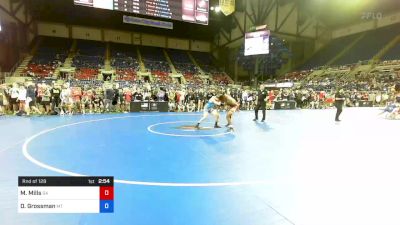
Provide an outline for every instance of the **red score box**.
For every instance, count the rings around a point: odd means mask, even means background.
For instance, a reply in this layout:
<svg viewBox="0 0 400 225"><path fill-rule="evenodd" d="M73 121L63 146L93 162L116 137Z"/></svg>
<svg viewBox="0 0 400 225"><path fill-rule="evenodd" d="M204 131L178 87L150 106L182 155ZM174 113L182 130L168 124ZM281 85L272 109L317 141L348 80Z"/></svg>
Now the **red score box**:
<svg viewBox="0 0 400 225"><path fill-rule="evenodd" d="M113 200L114 198L114 187L110 186L101 186L100 189L100 200Z"/></svg>

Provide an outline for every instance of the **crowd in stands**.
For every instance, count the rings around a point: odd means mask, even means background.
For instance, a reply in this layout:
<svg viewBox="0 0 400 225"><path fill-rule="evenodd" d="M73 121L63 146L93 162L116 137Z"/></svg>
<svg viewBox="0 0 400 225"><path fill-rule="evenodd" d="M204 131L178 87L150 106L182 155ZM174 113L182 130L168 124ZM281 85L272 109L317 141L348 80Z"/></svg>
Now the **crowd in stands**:
<svg viewBox="0 0 400 225"><path fill-rule="evenodd" d="M117 69L116 72L116 80L121 81L136 81L137 77L137 70L134 68L126 68L124 69Z"/></svg>
<svg viewBox="0 0 400 225"><path fill-rule="evenodd" d="M215 65L214 64L214 60L212 55L208 53L200 52L191 52L191 53L196 61L204 72L212 78L214 84L218 85L222 85L233 84L233 82L231 78L224 72L219 71Z"/></svg>
<svg viewBox="0 0 400 225"><path fill-rule="evenodd" d="M214 94L224 92L229 94L239 102L242 110L252 110L257 104L257 90L247 87L223 85L186 84L186 85L167 83L150 83L139 80L134 82L124 81L105 82L98 80L76 80L60 84L55 80L40 80L36 82L30 82L19 85L15 84L11 85L0 85L0 100L1 112L16 113L20 112L43 114L49 114L56 112L63 114L76 114L114 112L128 112L130 101L169 101L170 111L187 112L201 111L209 98ZM394 85L400 83L400 71L395 71L395 73L375 75L360 77L351 83L333 77L311 80L304 79L296 81L292 88L268 89L268 100L267 107L272 110L276 101L296 101L297 108L308 109L321 109L333 107L335 91L344 88L346 97L346 106L351 107L361 106L363 102L370 102L369 106L379 106L383 107L393 101ZM286 81L276 80L270 83Z"/></svg>
<svg viewBox="0 0 400 225"><path fill-rule="evenodd" d="M153 74L160 75L162 76L165 73L170 73L171 69L162 49L161 48L151 47L142 47L140 50L146 69Z"/></svg>
<svg viewBox="0 0 400 225"><path fill-rule="evenodd" d="M299 71L310 70L323 67L328 64L335 65L352 65L364 63L365 64L375 56L393 40L395 39L399 32L392 32L400 29L399 23L387 26L381 27L377 29L342 37L335 38L320 49L314 54L298 69ZM382 60L396 60L399 56L400 43L398 43L382 56ZM336 58L339 54L340 58Z"/></svg>
<svg viewBox="0 0 400 225"><path fill-rule="evenodd" d="M349 79L349 72L353 69L353 65L347 66L338 66L328 67L322 75L315 77L311 77L312 70L305 70L286 74L285 79L294 81L298 84L296 88L292 89L288 95L293 97L290 98L298 103L297 104L300 108L308 107L310 108L330 106L333 100L334 91L342 87L345 91L347 107L358 106L363 102L369 102L371 106L382 106L391 101L390 97L394 91L393 89L394 85L400 83L400 60L394 60L392 61L384 61L374 65L374 69L367 72L356 73L354 78ZM387 66L390 65L394 68L383 70L378 70L382 66Z"/></svg>
<svg viewBox="0 0 400 225"><path fill-rule="evenodd" d="M171 67L165 55L164 50L168 54L177 72L184 77L185 83L193 85L200 85L204 83L210 84L221 85L233 84L232 79L225 73L218 70L213 63L214 59L210 53L194 52L190 53L182 50L163 49L161 48L141 46L139 50L137 46L121 44L110 43L110 66L107 71L115 70L115 80L132 82L138 80L138 73L140 70L140 65L138 57L138 50L140 51L145 68L151 73L153 82L167 84L175 82L177 80L171 77ZM72 40L60 38L41 37L41 43L31 61L21 75L40 79L53 77L68 80L72 79L85 80L102 79L111 81L112 73L100 73L100 69L105 69L106 45L104 42L99 42L83 40L77 40L76 50L70 66L76 70L73 72L62 72L55 74L56 69L63 65L72 47ZM200 67L194 64L189 54L193 54L193 57L199 62ZM204 69L205 73L210 79L205 81L200 68ZM178 83L183 82L179 78Z"/></svg>
<svg viewBox="0 0 400 225"><path fill-rule="evenodd" d="M212 78L214 83L218 85L224 85L233 84L233 81L226 73L222 72L218 72L220 73L216 73L212 74Z"/></svg>
<svg viewBox="0 0 400 225"><path fill-rule="evenodd" d="M116 71L116 80L121 81L135 81L137 78L137 73L140 69L139 63L137 58L137 54L136 47L124 45L113 44L111 47L111 65Z"/></svg>
<svg viewBox="0 0 400 225"><path fill-rule="evenodd" d="M43 78L48 77L52 77L56 69L63 64L68 54L69 48L71 42L65 39L59 38L44 38L41 42L35 54L32 58L23 72L24 75L31 77L39 77Z"/></svg>
<svg viewBox="0 0 400 225"><path fill-rule="evenodd" d="M218 72L214 65L212 56L210 54L201 52L193 52L191 53L195 59L198 63L201 69L206 73L211 74L215 72Z"/></svg>
<svg viewBox="0 0 400 225"><path fill-rule="evenodd" d="M71 65L77 69L74 75L63 81L64 85L58 85L57 81L49 78L54 78L54 72L65 60L71 46L71 41L55 38L42 41L23 74L33 77L34 82L17 85L1 85L0 90L0 113L7 109L8 113L24 112L51 113L56 109L64 114L106 112L113 111L128 111L129 100L158 100L169 101L170 111L200 111L210 95L218 91L228 92L241 103L241 109L246 110L254 109L257 99L256 90L244 87L232 88L233 81L227 74L218 70L211 54L199 52L189 52L178 50L165 50L161 48L149 47L139 47L126 45L110 44L110 59L111 67L117 71L111 83L111 74L107 82L98 80L99 70L105 67L106 43L78 40L77 51ZM338 45L345 43L349 45L357 40L357 44L352 47L358 51L347 53L343 59L361 59L357 55L366 44L374 40L367 35L357 34L336 39L314 55L315 59L305 64L301 70L286 74L283 81L290 81L295 83L294 87L271 90L267 91L269 95L268 107L272 109L275 101L295 101L298 108L310 108L314 109L332 107L335 91L341 87L345 90L347 107L359 106L363 102L369 101L371 106L383 106L390 102L393 91L394 84L400 82L400 60L392 60L395 50L399 48L398 43L382 57L385 61L372 64L372 69L351 74L362 62L345 60L345 62L355 62L351 64L340 63L335 66L323 66L337 53ZM153 79L145 81L137 76L140 68L137 51L141 52L143 63ZM184 85L170 76L171 68L165 53L168 54L177 72L182 74L186 81ZM374 52L370 51L369 59L384 45L380 42L374 46ZM210 82L206 83L200 77L200 70L211 77ZM388 40L393 39L394 35L373 34L373 36L384 36ZM311 76L315 70L324 71L318 75ZM189 53L193 56L199 67L192 62ZM385 27L384 33L388 33L390 29ZM277 80L272 82L281 82Z"/></svg>
<svg viewBox="0 0 400 225"><path fill-rule="evenodd" d="M97 79L99 71L97 70L99 69L91 68L78 68L80 69L76 69L75 74L75 78L77 79L84 80L93 79Z"/></svg>
<svg viewBox="0 0 400 225"><path fill-rule="evenodd" d="M186 83L190 84L199 85L203 83L203 81L199 76L199 75L188 73L187 73L183 74L183 75L186 81Z"/></svg>
<svg viewBox="0 0 400 225"><path fill-rule="evenodd" d="M382 27L376 30L373 30L362 33L362 38L358 41L341 57L334 63L337 65L342 65L356 63L360 61L366 61L371 59L383 48L392 40L398 35L398 32L392 32L400 29L400 24L395 24L388 26Z"/></svg>
<svg viewBox="0 0 400 225"><path fill-rule="evenodd" d="M39 77L43 78L47 77L51 77L53 76L55 71L58 66L58 64L55 64L53 65L49 63L44 64L40 64L30 63L27 67L23 72L26 76L31 77Z"/></svg>
<svg viewBox="0 0 400 225"><path fill-rule="evenodd" d="M78 69L83 68L101 69L102 68L104 67L104 57L100 56L96 56L80 55L80 53L78 53L73 59L73 61L72 66Z"/></svg>
<svg viewBox="0 0 400 225"><path fill-rule="evenodd" d="M78 50L72 62L72 67L76 67L75 78L78 79L93 79L97 77L99 73L99 69L104 68L105 44L100 42L89 41L79 40L77 48Z"/></svg>
<svg viewBox="0 0 400 225"><path fill-rule="evenodd" d="M112 44L111 47L111 66L119 70L123 70L128 69L134 71L138 71L139 69L139 63L137 57L137 52L136 47L125 45Z"/></svg>
<svg viewBox="0 0 400 225"><path fill-rule="evenodd" d="M193 64L193 63L189 57L188 53L186 51L178 50L168 50L168 53L175 67L178 72L183 74L183 75L187 74L194 75L199 74L199 70L197 66Z"/></svg>

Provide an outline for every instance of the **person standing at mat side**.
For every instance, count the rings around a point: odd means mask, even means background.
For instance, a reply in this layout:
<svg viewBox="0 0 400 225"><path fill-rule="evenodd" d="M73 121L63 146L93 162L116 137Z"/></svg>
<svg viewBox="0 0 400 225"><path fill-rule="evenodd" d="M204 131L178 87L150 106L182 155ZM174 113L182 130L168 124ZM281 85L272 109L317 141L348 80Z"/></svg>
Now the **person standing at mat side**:
<svg viewBox="0 0 400 225"><path fill-rule="evenodd" d="M219 113L217 109L215 108L218 104L218 107L221 103L217 97L216 96L212 96L208 101L205 106L203 112L203 116L198 122L195 127L198 129L200 128L200 123L206 119L210 113L214 115L216 120L215 123L214 128L222 128L218 125L219 119Z"/></svg>
<svg viewBox="0 0 400 225"><path fill-rule="evenodd" d="M260 89L258 92L258 97L257 104L255 108L255 119L253 119L253 121L257 121L258 119L258 112L261 108L263 116L261 122L263 122L265 121L266 113L266 105L267 91L265 91L264 86L265 85L260 85Z"/></svg>
<svg viewBox="0 0 400 225"><path fill-rule="evenodd" d="M337 109L336 115L335 117L335 121L340 122L341 120L339 119L340 115L341 114L343 110L343 106L345 101L344 91L345 90L341 89L335 94L335 106Z"/></svg>

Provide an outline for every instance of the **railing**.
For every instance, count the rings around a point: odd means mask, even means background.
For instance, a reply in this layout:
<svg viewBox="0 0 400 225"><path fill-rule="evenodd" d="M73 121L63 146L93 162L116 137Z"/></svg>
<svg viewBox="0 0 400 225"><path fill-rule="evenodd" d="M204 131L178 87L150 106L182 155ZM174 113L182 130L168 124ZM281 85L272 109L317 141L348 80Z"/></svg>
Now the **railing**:
<svg viewBox="0 0 400 225"><path fill-rule="evenodd" d="M14 64L14 65L10 71L10 74L13 74L24 60L25 58L26 57L21 57L18 61L18 62Z"/></svg>

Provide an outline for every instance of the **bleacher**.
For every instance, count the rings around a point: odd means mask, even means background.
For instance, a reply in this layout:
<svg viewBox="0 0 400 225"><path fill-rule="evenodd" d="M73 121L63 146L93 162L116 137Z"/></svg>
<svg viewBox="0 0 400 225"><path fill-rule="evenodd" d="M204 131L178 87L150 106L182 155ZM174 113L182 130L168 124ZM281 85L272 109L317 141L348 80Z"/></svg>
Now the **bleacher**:
<svg viewBox="0 0 400 225"><path fill-rule="evenodd" d="M104 68L105 44L101 42L90 41L84 40L79 40L77 46L77 54L73 59L72 66L76 68L76 72L75 79L96 79L100 69Z"/></svg>
<svg viewBox="0 0 400 225"><path fill-rule="evenodd" d="M73 61L72 66L79 69L81 68L85 68L100 69L104 67L104 57L97 56L83 55L78 55L74 57Z"/></svg>
<svg viewBox="0 0 400 225"><path fill-rule="evenodd" d="M233 80L224 72L219 71L215 65L213 56L209 53L201 52L193 52L191 53L203 71L207 74L211 76L212 80L213 83L218 85L223 84L232 84Z"/></svg>
<svg viewBox="0 0 400 225"><path fill-rule="evenodd" d="M154 47L149 47L145 46L147 47L141 47L140 50L144 64L147 69L153 75L155 83L169 83L171 82L171 78L169 77L169 73L171 73L171 69L169 64L164 54L163 49Z"/></svg>
<svg viewBox="0 0 400 225"><path fill-rule="evenodd" d="M216 85L233 83L232 79L225 73L218 70L214 63L214 58L210 53L198 52L191 52L197 63L193 62L188 52L181 50L175 50L144 46L140 46L112 43L109 44L109 64L108 64L106 47L106 43L102 42L85 40L76 40L76 44L70 39L47 37L42 37L42 43L38 48L35 55L30 60L28 65L24 71L24 75L35 77L39 79L54 77L56 68L65 64L63 69L73 68L75 72L65 79L73 78L77 80L88 81L99 80L100 70L108 68L115 71L115 81L137 81L140 68L138 49L145 67L152 76L151 82L157 83L170 84L174 83L170 73L172 73L171 66L169 62L170 59L177 72L182 74L185 79L187 85L196 85L203 84L205 80L199 76L203 74L202 67L206 75L212 79L211 82ZM168 54L169 58L166 57L164 51Z"/></svg>
<svg viewBox="0 0 400 225"><path fill-rule="evenodd" d="M387 54L383 55L382 60L396 60L400 58L400 43L399 43L396 45L391 49L387 52L385 53Z"/></svg>
<svg viewBox="0 0 400 225"><path fill-rule="evenodd" d="M199 70L196 65L193 64L187 53L187 52L180 50L173 50L171 49L167 51L177 71L183 74L188 74L197 75L199 72Z"/></svg>
<svg viewBox="0 0 400 225"><path fill-rule="evenodd" d="M302 71L296 71L288 73L285 75L285 79L291 80L295 81L303 79L309 75L311 71L309 70L304 70Z"/></svg>
<svg viewBox="0 0 400 225"><path fill-rule="evenodd" d="M71 41L67 39L50 37L40 37L40 44L37 49L31 60L28 64L26 69L22 73L32 77L39 77L43 78L47 77L51 77L56 69L58 67L63 64L68 54L69 49L71 45Z"/></svg>
<svg viewBox="0 0 400 225"><path fill-rule="evenodd" d="M201 68L205 73L210 74L217 72L218 72L214 64L214 60L212 55L210 53L200 52L191 52L192 55L195 59Z"/></svg>
<svg viewBox="0 0 400 225"><path fill-rule="evenodd" d="M200 72L199 73L199 68L194 64L193 63L189 57L186 51L178 50L170 50L172 49L168 50L168 53L177 71L183 75L187 83L192 84L202 84L203 82L199 76Z"/></svg>
<svg viewBox="0 0 400 225"><path fill-rule="evenodd" d="M299 68L292 72L285 74L285 78L294 80L305 79L318 80L325 79L329 77L335 77L336 79L345 80L359 79L365 74L370 74L372 62L371 60L375 58L374 64L378 67L386 67L392 62L400 59L400 43L394 44L399 33L394 31L400 30L400 24L395 24L374 30L343 37L333 40L320 50L314 54L314 56ZM383 55L379 55L382 50L386 51ZM329 61L332 65L327 65ZM342 51L348 48L348 51ZM334 58L336 62L332 62ZM391 43L393 42L394 46Z"/></svg>
<svg viewBox="0 0 400 225"><path fill-rule="evenodd" d="M339 65L352 64L358 62L372 59L377 53L393 39L400 33L394 31L400 31L400 27L399 23L394 25L388 26L377 29L376 30L368 31L364 37L343 56L334 64Z"/></svg>
<svg viewBox="0 0 400 225"><path fill-rule="evenodd" d="M362 34L356 34L352 35L338 38L333 40L321 49L316 52L306 63L296 70L302 71L303 70L308 70L323 66L325 65L345 48L359 37Z"/></svg>
<svg viewBox="0 0 400 225"><path fill-rule="evenodd" d="M139 70L139 65L137 53L136 48L135 46L120 44L111 44L110 49L111 47L111 66L117 69L133 69L137 71Z"/></svg>
<svg viewBox="0 0 400 225"><path fill-rule="evenodd" d="M167 60L164 55L163 51L161 48L151 47L141 47L140 50L145 66L150 72L155 73L161 72L162 73L170 73L171 71L170 67Z"/></svg>
<svg viewBox="0 0 400 225"><path fill-rule="evenodd" d="M214 84L218 85L222 85L233 84L233 80L224 72L217 72L212 74L213 82Z"/></svg>
<svg viewBox="0 0 400 225"><path fill-rule="evenodd" d="M111 65L116 71L116 81L135 81L137 77L137 72L139 69L139 65L137 53L137 48L131 45L117 44L111 44Z"/></svg>

